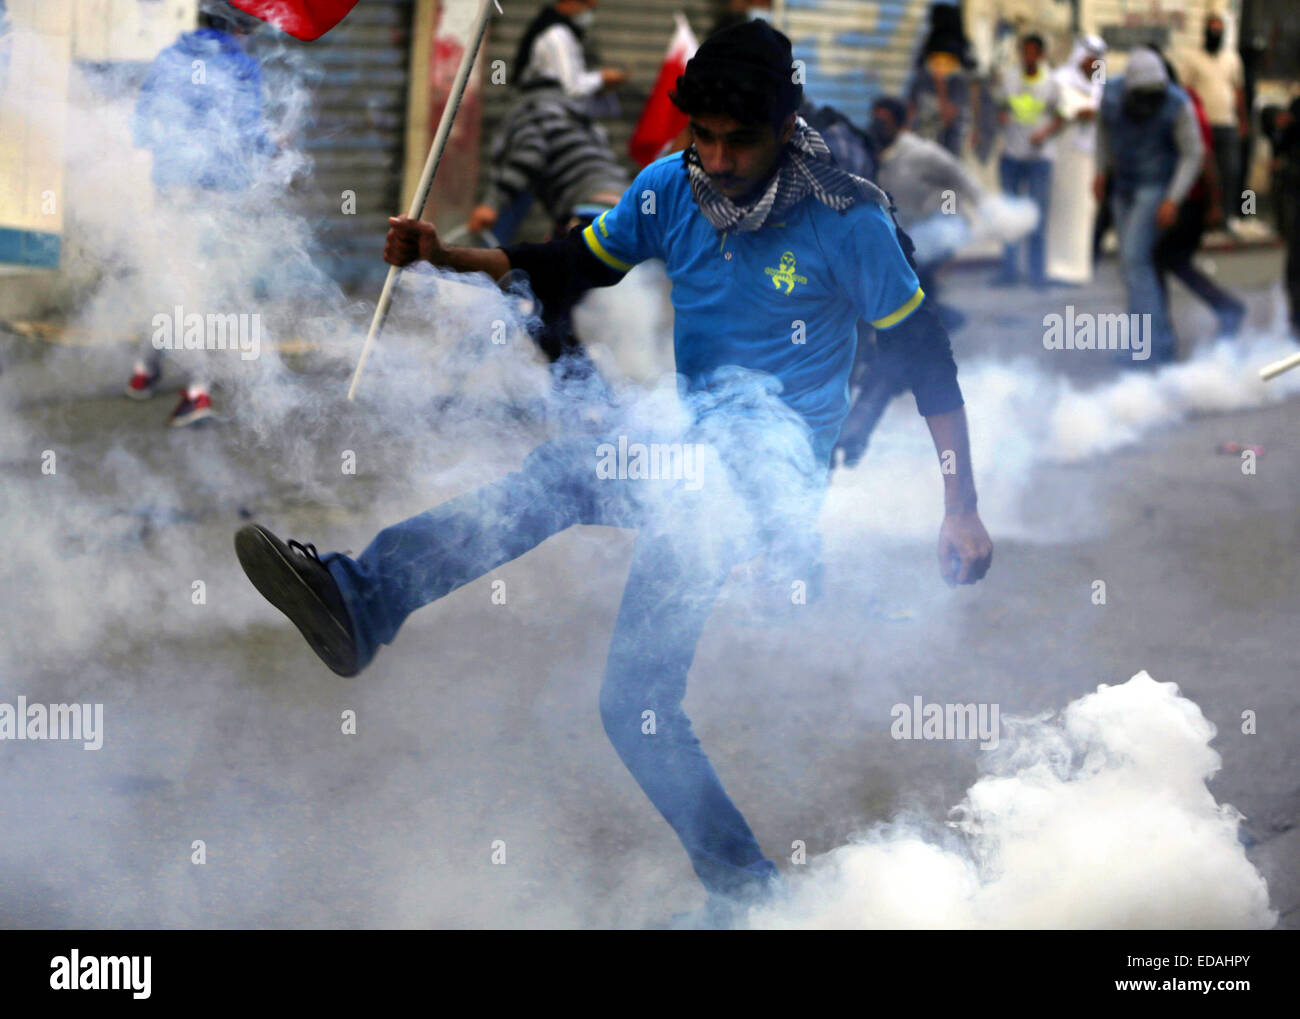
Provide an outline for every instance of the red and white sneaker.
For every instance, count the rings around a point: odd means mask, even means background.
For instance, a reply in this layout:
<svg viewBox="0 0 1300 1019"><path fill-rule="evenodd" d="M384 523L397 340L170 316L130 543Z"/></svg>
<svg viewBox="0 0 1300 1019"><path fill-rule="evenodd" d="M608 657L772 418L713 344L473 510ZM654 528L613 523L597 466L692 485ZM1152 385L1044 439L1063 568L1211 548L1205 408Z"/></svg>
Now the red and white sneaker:
<svg viewBox="0 0 1300 1019"><path fill-rule="evenodd" d="M182 389L180 400L170 415L169 424L173 427L185 427L212 416L214 412L209 395L206 391L198 390Z"/></svg>
<svg viewBox="0 0 1300 1019"><path fill-rule="evenodd" d="M151 369L141 362L136 362L132 375L125 390L126 396L139 400L150 399L154 394L156 385L161 377L161 369L156 367Z"/></svg>

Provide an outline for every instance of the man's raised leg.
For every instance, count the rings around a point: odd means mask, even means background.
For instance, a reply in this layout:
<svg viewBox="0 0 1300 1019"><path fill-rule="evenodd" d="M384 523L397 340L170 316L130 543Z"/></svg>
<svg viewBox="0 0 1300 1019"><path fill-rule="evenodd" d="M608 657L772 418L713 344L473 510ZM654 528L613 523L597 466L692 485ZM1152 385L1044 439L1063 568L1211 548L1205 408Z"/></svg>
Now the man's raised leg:
<svg viewBox="0 0 1300 1019"><path fill-rule="evenodd" d="M531 453L517 472L381 531L356 560L333 552L320 557L313 546L282 542L259 524L242 528L236 536L236 549L244 570L261 593L294 622L323 661L341 675L355 675L371 661L380 644L390 643L408 614L530 550L550 536L576 523L634 524L635 520L625 485L597 484L593 439L561 439L543 444Z"/></svg>

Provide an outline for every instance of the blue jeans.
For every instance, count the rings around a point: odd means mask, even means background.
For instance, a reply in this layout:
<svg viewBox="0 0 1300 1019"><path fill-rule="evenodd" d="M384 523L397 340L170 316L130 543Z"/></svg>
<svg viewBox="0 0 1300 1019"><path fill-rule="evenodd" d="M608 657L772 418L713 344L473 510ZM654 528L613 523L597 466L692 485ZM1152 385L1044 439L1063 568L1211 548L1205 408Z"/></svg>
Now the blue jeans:
<svg viewBox="0 0 1300 1019"><path fill-rule="evenodd" d="M599 706L606 733L633 777L680 838L701 881L710 892L736 899L762 892L777 873L728 795L696 738L682 704L695 649L716 598L732 567L784 535L805 533L820 504L820 487L807 487L808 498L790 498L788 483L775 498L758 499L760 484L741 503L765 506L773 525L752 528L741 513L721 512L706 483L695 491L678 482L597 477L597 438L567 437L546 442L531 453L517 472L382 531L356 560L332 553L323 560L339 585L353 623L362 663L369 662L380 644L390 643L409 613L529 551L550 536L578 523L638 528L639 532L603 678ZM755 449L755 460L772 460Z"/></svg>
<svg viewBox="0 0 1300 1019"><path fill-rule="evenodd" d="M1172 359L1177 344L1167 313L1166 300L1155 262L1155 249L1160 233L1155 216L1167 189L1162 185L1141 186L1130 192L1115 191L1112 197L1112 208L1118 238L1121 269L1128 295L1129 314L1149 315L1149 325L1150 361L1157 362Z"/></svg>
<svg viewBox="0 0 1300 1019"><path fill-rule="evenodd" d="M1039 215L1038 224L1023 242L1028 247L1028 280L1035 285L1042 285L1046 280L1045 260L1046 232L1050 201L1052 162L1045 159L1025 160L1002 156L999 165L1001 186L1006 195L1019 195L1023 189L1037 208ZM1005 244L1002 272L1003 278L1012 279L1018 277L1019 250L1022 242Z"/></svg>

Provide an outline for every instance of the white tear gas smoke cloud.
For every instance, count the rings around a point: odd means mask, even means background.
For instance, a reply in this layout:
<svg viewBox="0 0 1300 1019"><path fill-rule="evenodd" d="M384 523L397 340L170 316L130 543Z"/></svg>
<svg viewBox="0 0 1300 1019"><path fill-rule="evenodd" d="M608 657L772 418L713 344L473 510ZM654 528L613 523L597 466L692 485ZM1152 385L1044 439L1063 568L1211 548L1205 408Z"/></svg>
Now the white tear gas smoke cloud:
<svg viewBox="0 0 1300 1019"><path fill-rule="evenodd" d="M1016 242L1030 233L1037 225L1039 217L1037 206L1030 199L990 193L982 197L969 218L955 214L934 214L908 227L908 232L915 246L915 256L919 263L947 260L955 253L989 243L1004 244Z"/></svg>
<svg viewBox="0 0 1300 1019"><path fill-rule="evenodd" d="M1210 745L1216 729L1172 682L1157 683L1143 671L1120 686L1105 685L1069 705L1056 723L1043 718L1018 719L1005 750L952 813L956 839L936 840L907 822L875 828L810 864L806 875L793 876L789 901L752 913L748 923L756 927L1239 929L1271 927L1276 921L1264 880L1248 860L1236 834L1241 815L1230 805L1217 803L1205 783L1220 769L1220 757Z"/></svg>
<svg viewBox="0 0 1300 1019"><path fill-rule="evenodd" d="M976 208L971 229L971 238L973 242L994 241L1001 244L1016 242L1027 235L1038 226L1039 213L1036 205L1029 199L993 193L985 195Z"/></svg>
<svg viewBox="0 0 1300 1019"><path fill-rule="evenodd" d="M1039 541L1058 540L1065 522L1045 519L1024 502L1036 465L1075 463L1140 441L1195 414L1234 411L1277 403L1300 391L1300 377L1293 373L1262 383L1257 369L1293 349L1283 337L1257 334L1204 347L1186 361L1084 387L1061 375L1049 375L1029 359L1001 362L975 357L960 362L960 377L968 415L982 518L993 534ZM866 534L929 539L933 530L932 508L938 496L931 446L910 399L897 399L883 418L860 466L836 473L822 522L829 531L853 541Z"/></svg>
<svg viewBox="0 0 1300 1019"><path fill-rule="evenodd" d="M597 731L596 690L626 571L630 538L602 529L575 529L503 572L514 593L502 611L485 615L476 588L412 619L362 683L345 684L324 673L289 626L253 592L238 569L228 542L244 508L283 532L356 551L375 530L514 469L551 426L538 418L552 385L525 333L528 312L486 280L409 270L355 407L342 400L367 316L319 269L313 227L290 208L290 182L306 170L292 143L306 97L290 70L271 82L282 152L265 164L238 212L201 196L165 215L142 190L129 128L133 96L77 83L68 109L70 240L65 276L73 326L102 347L57 348L0 375L0 509L7 524L0 542L2 696L106 702L105 750L70 758L54 746L0 746L0 811L25 819L0 841L0 923L109 925L512 924L641 922L656 909L623 883L680 884L684 863L653 841L665 833ZM217 431L171 435L157 422L115 424L88 372L105 370L114 393L155 313L188 304L264 315L263 347L255 362L212 351L203 361L227 424ZM1077 434L1057 409L1076 394L1059 382L1030 386L1019 366L974 365L963 369L989 523L1015 530L1018 499L1035 464L1060 456L1060 436ZM929 440L906 399L888 414L863 468L836 477L823 519L835 548L870 537L933 539L940 502ZM653 384L624 390L626 431L657 434L683 426L672 381L656 377L654 350L667 351L661 278L648 268L579 310L578 325L596 336L596 358ZM512 843L561 847L512 864L511 883L467 860L461 843L504 833ZM765 484L774 503L790 496L793 426L768 429ZM721 533L751 526L726 485L703 520ZM1133 421L1134 435L1188 411L1200 397L1164 383L1168 417ZM758 661L750 692L787 692L789 670ZM864 650L844 640L822 657L860 676ZM822 604L829 629L850 633L859 622L852 604ZM368 736L338 748L339 710L356 709ZM620 824L573 844L593 802ZM189 864L190 841L206 838L219 865L202 872ZM764 635L796 661L807 655L793 629ZM887 475L888 489L844 513L842 501ZM59 453L59 474L45 478L34 467L46 447ZM749 409L781 417L777 404L749 390ZM498 735L528 756L483 751ZM357 476L339 474L343 451L358 454ZM278 345L300 338L312 351L281 356ZM189 599L196 577L207 582L206 605ZM1078 447L1080 455L1106 448L1100 433ZM1083 396L1068 417L1086 416L1093 405ZM646 835L628 846L620 826Z"/></svg>

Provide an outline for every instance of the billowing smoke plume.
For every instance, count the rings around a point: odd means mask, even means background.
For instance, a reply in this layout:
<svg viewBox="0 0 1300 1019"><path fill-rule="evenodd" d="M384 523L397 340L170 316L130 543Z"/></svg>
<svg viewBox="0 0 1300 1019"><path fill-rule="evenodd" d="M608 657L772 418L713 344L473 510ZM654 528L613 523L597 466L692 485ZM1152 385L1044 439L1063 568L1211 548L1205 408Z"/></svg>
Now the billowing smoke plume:
<svg viewBox="0 0 1300 1019"><path fill-rule="evenodd" d="M759 927L1232 929L1271 927L1276 920L1264 881L1247 858L1238 836L1239 813L1230 805L1217 803L1205 783L1220 769L1220 756L1210 745L1216 730L1172 682L1158 683L1143 671L1122 685L1106 686L1070 704L1057 718L1002 719L1010 732L988 770L950 815L954 838L932 838L907 821L875 828L810 864L808 873L792 878L790 900L752 913L748 922Z"/></svg>

